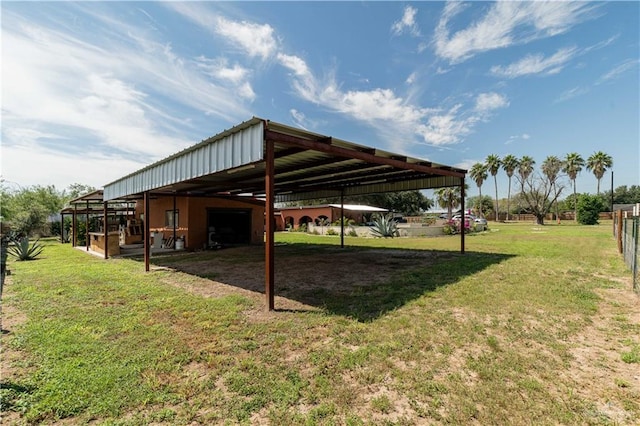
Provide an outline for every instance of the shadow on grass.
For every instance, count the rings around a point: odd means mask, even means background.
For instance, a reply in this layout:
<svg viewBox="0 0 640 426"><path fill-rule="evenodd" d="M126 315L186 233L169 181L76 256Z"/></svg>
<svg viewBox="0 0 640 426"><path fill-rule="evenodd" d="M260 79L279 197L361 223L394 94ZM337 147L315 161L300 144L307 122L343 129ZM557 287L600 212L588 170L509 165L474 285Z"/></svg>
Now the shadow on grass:
<svg viewBox="0 0 640 426"><path fill-rule="evenodd" d="M369 321L439 288L457 282L466 276L474 274L494 264L502 262L513 255L469 252L463 255L457 252L432 250L414 250L349 246L345 248L328 245L302 244L288 244L275 247L275 295L325 310L329 313L351 317L360 321ZM256 292L264 293L264 247L240 247L218 251L152 258L152 264L167 267L204 278ZM281 306L276 302L276 309L289 312L299 310Z"/></svg>
<svg viewBox="0 0 640 426"><path fill-rule="evenodd" d="M28 399L31 394L35 389L35 387L28 385L23 385L15 383L11 381L4 380L0 382L0 399L2 402L2 406L0 412L19 411L25 405L25 399Z"/></svg>

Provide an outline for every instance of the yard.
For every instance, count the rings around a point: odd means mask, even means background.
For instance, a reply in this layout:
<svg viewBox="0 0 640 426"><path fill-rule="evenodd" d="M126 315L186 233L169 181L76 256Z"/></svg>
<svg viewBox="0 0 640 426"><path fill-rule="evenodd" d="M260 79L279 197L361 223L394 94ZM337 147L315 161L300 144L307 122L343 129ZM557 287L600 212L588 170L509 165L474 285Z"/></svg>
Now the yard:
<svg viewBox="0 0 640 426"><path fill-rule="evenodd" d="M339 248L339 237L286 233L276 234L276 312L264 311L264 249L249 247L152 257L152 271L146 274L140 259L100 259L50 240L40 260L10 263L2 307L2 423L143 425L148 424L402 425L445 424L640 424L640 298L631 291L631 274L616 251L610 223L591 227L573 225L489 224L492 230L467 237L467 254L459 254L459 237L377 239L346 237L347 248Z"/></svg>

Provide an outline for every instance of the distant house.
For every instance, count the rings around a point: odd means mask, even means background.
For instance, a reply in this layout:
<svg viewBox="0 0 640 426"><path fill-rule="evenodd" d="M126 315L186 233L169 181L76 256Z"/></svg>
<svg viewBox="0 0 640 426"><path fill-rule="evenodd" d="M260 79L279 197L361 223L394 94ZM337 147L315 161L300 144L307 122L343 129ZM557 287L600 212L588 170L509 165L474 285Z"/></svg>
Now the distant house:
<svg viewBox="0 0 640 426"><path fill-rule="evenodd" d="M317 225L324 223L333 223L340 220L342 213L340 204L326 204L322 205L318 205L291 207L286 207L278 209L275 216L277 230L296 229L303 225L310 223ZM343 207L345 217L354 221L355 223L360 224L371 220L371 215L375 213L386 213L388 210L382 208L364 205L359 205L345 204Z"/></svg>

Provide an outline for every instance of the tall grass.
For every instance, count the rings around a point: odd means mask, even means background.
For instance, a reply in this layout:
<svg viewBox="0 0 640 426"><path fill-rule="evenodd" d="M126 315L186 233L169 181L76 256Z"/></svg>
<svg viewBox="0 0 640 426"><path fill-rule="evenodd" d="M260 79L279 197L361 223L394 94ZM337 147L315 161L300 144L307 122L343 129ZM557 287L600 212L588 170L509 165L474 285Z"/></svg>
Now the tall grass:
<svg viewBox="0 0 640 426"><path fill-rule="evenodd" d="M12 274L5 293L5 314L14 322L22 318L2 339L13 356L2 379L2 411L14 423L94 422L100 424L254 424L435 424L596 424L608 422L595 400L575 391L578 384L570 374L572 338L591 323L601 302L600 289L620 287L619 281L627 275L607 225L592 227L491 224L492 230L467 237L467 254L460 256L458 237L375 239L347 237L347 251L356 252L382 248L433 251L435 261L401 269L389 280L367 288L355 286L339 297L327 293L319 310L263 313L263 300L241 292L215 297L201 297L173 284L188 282L206 287L208 279L164 268L145 274L140 261L119 259L105 261L49 240L41 260L9 264ZM292 261L317 253L338 256L339 237L278 233L278 255ZM154 262L173 266L225 255L242 269L262 260L259 250L241 260L224 251L172 257ZM640 421L640 404L623 388L613 403L624 407L629 421ZM640 343L625 335L632 356ZM367 270L353 270L363 282L368 280Z"/></svg>

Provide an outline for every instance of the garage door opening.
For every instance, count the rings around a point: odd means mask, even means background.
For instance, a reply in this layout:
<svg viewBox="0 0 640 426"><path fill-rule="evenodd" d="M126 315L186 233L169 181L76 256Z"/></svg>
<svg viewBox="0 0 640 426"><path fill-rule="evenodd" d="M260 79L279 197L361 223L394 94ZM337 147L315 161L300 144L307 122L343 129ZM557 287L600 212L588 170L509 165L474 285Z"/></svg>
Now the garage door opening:
<svg viewBox="0 0 640 426"><path fill-rule="evenodd" d="M251 209L207 209L208 225L208 243L209 247L216 247L222 245L249 245L251 242L251 231L252 227L251 220Z"/></svg>

